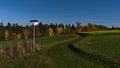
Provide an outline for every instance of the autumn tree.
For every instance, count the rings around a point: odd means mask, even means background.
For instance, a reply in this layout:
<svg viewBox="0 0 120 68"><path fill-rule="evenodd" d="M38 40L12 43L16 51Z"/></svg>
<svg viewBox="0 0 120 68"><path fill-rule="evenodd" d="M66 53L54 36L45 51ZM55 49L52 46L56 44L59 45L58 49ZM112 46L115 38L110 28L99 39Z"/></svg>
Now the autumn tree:
<svg viewBox="0 0 120 68"><path fill-rule="evenodd" d="M97 25L96 24L92 24L92 31L94 31L98 30Z"/></svg>
<svg viewBox="0 0 120 68"><path fill-rule="evenodd" d="M43 29L39 27L41 26L35 26L35 35L36 37L40 37L41 35L40 29Z"/></svg>
<svg viewBox="0 0 120 68"><path fill-rule="evenodd" d="M12 33L12 37L11 35L12 40L17 40L17 34L16 33Z"/></svg>
<svg viewBox="0 0 120 68"><path fill-rule="evenodd" d="M77 32L81 32L82 31L82 27L80 22L75 23L77 24L76 31Z"/></svg>
<svg viewBox="0 0 120 68"><path fill-rule="evenodd" d="M21 33L19 33L18 35L17 33L17 38L18 40L22 38Z"/></svg>
<svg viewBox="0 0 120 68"><path fill-rule="evenodd" d="M71 24L67 25L68 24L65 25L66 29L66 33L69 34L71 32L70 25Z"/></svg>
<svg viewBox="0 0 120 68"><path fill-rule="evenodd" d="M42 31L42 36L48 36L49 35L49 25L48 24L43 24L43 26L41 27L42 29L39 30ZM43 28L42 27L43 27Z"/></svg>
<svg viewBox="0 0 120 68"><path fill-rule="evenodd" d="M27 39L28 39L29 34L29 30L28 29L24 29L24 38Z"/></svg>
<svg viewBox="0 0 120 68"><path fill-rule="evenodd" d="M48 35L50 36L54 36L54 32L52 28L50 26L48 30Z"/></svg>
<svg viewBox="0 0 120 68"><path fill-rule="evenodd" d="M65 34L67 33L67 29L66 26L64 26L63 31L64 35Z"/></svg>
<svg viewBox="0 0 120 68"><path fill-rule="evenodd" d="M10 35L8 30L5 30L5 40L9 40L10 39Z"/></svg>
<svg viewBox="0 0 120 68"><path fill-rule="evenodd" d="M93 31L100 30L104 30L108 29L106 26L102 25L93 24L89 23L85 26L82 26L80 22L75 23L77 24L76 26L73 24L67 24L59 23L61 24L57 23L43 24L41 21L39 24L35 29L35 33L36 35L34 36L38 37L43 36L49 36L47 35L52 36L55 34L57 35L64 34L68 34L77 32L86 31ZM28 37L32 38L33 36L33 25L29 26L28 25L24 26L20 25L16 23L12 23L14 24L8 23L5 27L1 21L0 26L0 40L7 40L20 39L24 38L27 39Z"/></svg>
<svg viewBox="0 0 120 68"><path fill-rule="evenodd" d="M23 27L19 25L18 24L18 23L12 25L12 31L11 29L12 33L16 33L17 34L22 33L22 29Z"/></svg>
<svg viewBox="0 0 120 68"><path fill-rule="evenodd" d="M63 28L59 27L57 27L56 30L56 34L58 35L62 34L63 30Z"/></svg>
<svg viewBox="0 0 120 68"><path fill-rule="evenodd" d="M103 25L97 25L97 29L100 30L107 30L109 28Z"/></svg>
<svg viewBox="0 0 120 68"><path fill-rule="evenodd" d="M86 25L87 31L94 31L98 30L98 28L96 24L87 23L89 24Z"/></svg>

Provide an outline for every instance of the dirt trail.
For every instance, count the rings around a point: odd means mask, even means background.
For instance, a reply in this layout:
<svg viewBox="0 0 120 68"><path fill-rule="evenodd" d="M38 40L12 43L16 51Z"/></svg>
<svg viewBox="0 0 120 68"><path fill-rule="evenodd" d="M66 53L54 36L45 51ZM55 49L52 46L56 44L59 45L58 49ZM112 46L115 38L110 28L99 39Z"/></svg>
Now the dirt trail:
<svg viewBox="0 0 120 68"><path fill-rule="evenodd" d="M76 34L72 35L76 37L69 39L61 41L54 43L48 44L50 45L45 48L45 53L47 53L50 48L56 45L57 45L71 41L75 40L79 38L79 35ZM48 57L44 54L42 54L41 60L42 58L44 62L45 60L47 64L48 63L51 67L49 68L57 68L55 63L51 60L52 59Z"/></svg>
<svg viewBox="0 0 120 68"><path fill-rule="evenodd" d="M47 48L48 49L55 45L61 44L67 42L74 40L79 38L80 36L76 34L72 35L76 37L69 39L61 41L54 43L49 44L49 46L45 48Z"/></svg>

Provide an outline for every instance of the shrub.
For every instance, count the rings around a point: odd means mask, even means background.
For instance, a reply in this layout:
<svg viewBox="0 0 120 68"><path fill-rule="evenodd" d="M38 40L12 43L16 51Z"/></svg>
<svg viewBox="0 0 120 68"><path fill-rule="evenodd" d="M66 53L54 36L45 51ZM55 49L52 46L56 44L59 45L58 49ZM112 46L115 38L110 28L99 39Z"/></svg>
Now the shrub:
<svg viewBox="0 0 120 68"><path fill-rule="evenodd" d="M26 54L28 54L32 53L32 43L28 41L29 42L26 42L23 46L25 49Z"/></svg>
<svg viewBox="0 0 120 68"><path fill-rule="evenodd" d="M13 46L4 48L0 48L0 58L8 57L12 57L24 55L31 54L32 52L32 42L29 42L29 41L21 45L20 44ZM38 44L37 46L36 44L35 49L36 52L40 50L41 48Z"/></svg>
<svg viewBox="0 0 120 68"><path fill-rule="evenodd" d="M6 46L5 51L7 55L7 57L13 57L13 48L11 47L7 47Z"/></svg>
<svg viewBox="0 0 120 68"><path fill-rule="evenodd" d="M2 58L8 57L7 56L7 54L5 49L3 49Z"/></svg>
<svg viewBox="0 0 120 68"><path fill-rule="evenodd" d="M3 48L0 48L0 58L3 58L4 50Z"/></svg>
<svg viewBox="0 0 120 68"><path fill-rule="evenodd" d="M13 46L14 54L14 56L19 56L23 54L25 54L25 48L21 45L15 45L17 46Z"/></svg>
<svg viewBox="0 0 120 68"><path fill-rule="evenodd" d="M37 44L35 47L35 51L39 51L41 49L40 45Z"/></svg>

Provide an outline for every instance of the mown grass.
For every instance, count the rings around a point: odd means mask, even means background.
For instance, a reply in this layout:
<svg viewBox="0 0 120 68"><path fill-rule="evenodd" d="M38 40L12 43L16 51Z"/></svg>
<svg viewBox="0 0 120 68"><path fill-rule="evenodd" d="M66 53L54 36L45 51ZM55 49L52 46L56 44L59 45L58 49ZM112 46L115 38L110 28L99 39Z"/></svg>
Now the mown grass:
<svg viewBox="0 0 120 68"><path fill-rule="evenodd" d="M53 36L49 37L48 35L48 37L44 37L36 38L36 43L42 45L40 46L46 47L46 45L53 44L56 42L58 42L64 40L72 38L70 37L75 37L75 35L74 34L70 34L68 35L55 36L51 37ZM27 41L32 41L32 37L31 39L28 39L24 40L26 39L18 40L4 41L0 41L0 47L6 48L5 47L16 45L19 44L22 44L26 42Z"/></svg>
<svg viewBox="0 0 120 68"><path fill-rule="evenodd" d="M14 40L10 41L0 41L0 47L6 48L4 47L6 47L15 45L24 43L26 41L24 40Z"/></svg>
<svg viewBox="0 0 120 68"><path fill-rule="evenodd" d="M59 44L58 46L53 47L46 53L47 55L48 56L53 60L57 68L105 68L110 66L106 65L105 65L101 63L98 61L91 60L91 58L86 57L86 55L79 54L73 51L69 48L70 43L73 43L71 42L67 43L69 42L63 44Z"/></svg>
<svg viewBox="0 0 120 68"><path fill-rule="evenodd" d="M50 37L37 38L36 41L39 44L41 44L42 50L39 51L39 52L31 54L32 55L26 55L12 58L8 58L0 59L0 68L120 68L120 57L119 59L120 53L120 44L119 39L120 41L120 35L100 35L88 36L82 37L80 33L80 37L79 38L75 35L66 35ZM76 37L78 38L75 38Z"/></svg>
<svg viewBox="0 0 120 68"><path fill-rule="evenodd" d="M119 68L120 66L120 56L119 58L120 54L120 44L119 39L120 41L120 35L104 35L100 36L89 36L85 37L82 41L80 39L73 44L74 45L76 49L78 49L79 54L86 56L90 59L92 59L96 61L98 61L103 64L107 65L111 67L115 67Z"/></svg>
<svg viewBox="0 0 120 68"><path fill-rule="evenodd" d="M48 52L46 48L53 45L54 44L61 42L62 43L61 41L63 41L75 38L76 36L72 34L73 35L63 35L59 36L47 37L37 38L36 40L37 44L40 44L42 48L42 50L36 53L34 53L30 55L26 55L15 57L8 58L0 59L0 68L55 68L56 66L54 64L53 60L51 60L51 58L46 55L46 52ZM19 41L13 41L13 42L14 43L11 43L12 45L17 44L15 43ZM7 43L11 42L12 42L12 41L10 41Z"/></svg>
<svg viewBox="0 0 120 68"><path fill-rule="evenodd" d="M41 44L43 46L54 44L54 43L62 41L76 37L76 35L74 34L70 34L68 35L61 35L48 37L44 37L38 38L36 39L36 43Z"/></svg>
<svg viewBox="0 0 120 68"><path fill-rule="evenodd" d="M78 39L71 42L63 43L65 44L60 44L57 46L52 47L47 53L48 56L52 58L51 59L57 64L54 64L58 67L56 68L82 68L80 67L85 68L120 68L120 57L119 59L120 53L120 41L119 43L120 37L119 32L119 30L117 34L117 31L114 33L113 33L110 31L104 31L106 32L101 31L95 34L91 36L92 35L89 35L82 37L81 34L80 35L81 37ZM102 32L104 33L99 33Z"/></svg>

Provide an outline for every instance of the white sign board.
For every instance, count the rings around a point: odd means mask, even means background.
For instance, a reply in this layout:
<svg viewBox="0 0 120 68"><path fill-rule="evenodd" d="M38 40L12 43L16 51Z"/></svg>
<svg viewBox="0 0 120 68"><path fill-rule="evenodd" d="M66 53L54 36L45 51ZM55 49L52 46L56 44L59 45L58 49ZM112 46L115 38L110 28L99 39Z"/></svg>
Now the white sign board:
<svg viewBox="0 0 120 68"><path fill-rule="evenodd" d="M34 22L34 26L37 26L38 24L38 22Z"/></svg>

